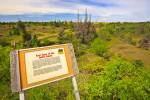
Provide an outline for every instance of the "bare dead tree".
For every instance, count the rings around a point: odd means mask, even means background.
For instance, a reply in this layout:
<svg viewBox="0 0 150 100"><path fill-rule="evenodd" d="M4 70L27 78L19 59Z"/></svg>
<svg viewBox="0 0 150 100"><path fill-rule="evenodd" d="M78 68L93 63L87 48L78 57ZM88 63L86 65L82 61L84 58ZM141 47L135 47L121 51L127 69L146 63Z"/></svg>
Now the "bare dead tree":
<svg viewBox="0 0 150 100"><path fill-rule="evenodd" d="M96 30L94 25L91 20L91 15L89 14L88 13L86 8L85 13L85 17L84 22L81 21L79 11L78 12L77 17L77 21L75 25L75 36L78 38L80 38L82 43L87 44L94 39L97 35L96 34Z"/></svg>

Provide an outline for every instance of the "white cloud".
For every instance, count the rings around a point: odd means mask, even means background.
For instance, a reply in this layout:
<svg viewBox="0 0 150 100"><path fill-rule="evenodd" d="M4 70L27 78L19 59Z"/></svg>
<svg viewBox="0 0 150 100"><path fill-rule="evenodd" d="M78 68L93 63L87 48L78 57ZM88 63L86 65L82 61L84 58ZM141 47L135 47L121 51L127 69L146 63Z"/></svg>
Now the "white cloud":
<svg viewBox="0 0 150 100"><path fill-rule="evenodd" d="M82 13L86 10L84 9L87 8L90 14L100 16L106 17L119 16L125 16L122 18L128 17L135 16L133 17L139 18L143 16L148 19L148 17L150 21L150 13L149 15L150 9L150 1L148 0L106 0L89 0L91 1L99 3L115 4L117 6L104 7L91 5L89 4L76 2L64 2L64 0L0 0L0 14L17 14L36 13L76 13L79 8ZM79 1L81 0L76 0Z"/></svg>

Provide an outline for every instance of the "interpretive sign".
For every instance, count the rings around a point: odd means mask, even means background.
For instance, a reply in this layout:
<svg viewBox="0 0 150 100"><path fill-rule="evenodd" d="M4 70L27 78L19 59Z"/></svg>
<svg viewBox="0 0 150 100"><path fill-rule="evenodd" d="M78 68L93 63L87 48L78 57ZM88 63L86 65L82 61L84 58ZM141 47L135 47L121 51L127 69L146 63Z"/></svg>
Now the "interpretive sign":
<svg viewBox="0 0 150 100"><path fill-rule="evenodd" d="M70 77L74 75L78 72L78 70L76 66L76 60L74 55L73 48L71 44L61 44L63 45L58 45L42 47L25 49L19 50L15 52L17 56L13 56L16 57L18 57L18 61L16 58L11 58L11 62L13 61L17 63L15 64L11 64L11 69L12 70L16 72L14 72L13 73L17 73L15 70L19 69L19 75L21 76L18 76L18 74L15 74L16 75L15 79L18 80L19 80L18 78L20 78L20 87L21 87L20 90L25 90L34 87L44 84L46 84L55 81L60 80L65 78ZM12 87L14 84L13 79L11 79L13 84ZM20 91L18 89L18 87L17 90L14 89L14 91ZM11 53L11 57L13 54L14 53ZM18 62L18 68L16 67L17 65ZM15 61L13 60L16 59ZM14 74L13 76L14 79ZM15 86L17 87L19 86Z"/></svg>

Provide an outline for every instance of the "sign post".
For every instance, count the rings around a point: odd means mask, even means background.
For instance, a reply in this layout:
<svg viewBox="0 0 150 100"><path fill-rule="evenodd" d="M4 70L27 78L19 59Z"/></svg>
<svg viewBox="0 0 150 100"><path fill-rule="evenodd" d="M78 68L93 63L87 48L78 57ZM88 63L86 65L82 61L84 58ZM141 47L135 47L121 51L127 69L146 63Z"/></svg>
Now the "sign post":
<svg viewBox="0 0 150 100"><path fill-rule="evenodd" d="M32 88L52 82L60 80L67 78L72 77L72 81L74 89L76 100L80 100L79 92L78 91L77 84L75 76L78 73L77 64L74 53L72 44L63 44L61 45L57 45L42 47L35 48L23 49L15 51L13 51L10 53L11 71L11 87L13 92L19 92L20 100L24 100L24 91L28 89Z"/></svg>
<svg viewBox="0 0 150 100"><path fill-rule="evenodd" d="M75 76L72 76L72 81L74 89L74 93L75 93L76 100L80 100L80 98L78 89L77 85L76 78Z"/></svg>
<svg viewBox="0 0 150 100"><path fill-rule="evenodd" d="M20 100L25 100L25 98L24 91L20 91L19 94L19 96Z"/></svg>

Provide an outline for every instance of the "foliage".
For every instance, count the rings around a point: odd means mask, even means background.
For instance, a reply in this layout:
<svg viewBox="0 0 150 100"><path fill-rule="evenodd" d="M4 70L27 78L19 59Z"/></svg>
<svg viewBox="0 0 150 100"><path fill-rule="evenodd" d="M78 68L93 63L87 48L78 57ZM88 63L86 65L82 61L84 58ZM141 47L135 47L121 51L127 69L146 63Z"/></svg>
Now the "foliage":
<svg viewBox="0 0 150 100"><path fill-rule="evenodd" d="M101 39L97 38L92 42L91 47L91 51L100 56L104 56L104 55L107 51L108 47L108 43L105 41Z"/></svg>
<svg viewBox="0 0 150 100"><path fill-rule="evenodd" d="M137 67L144 67L144 64L142 60L135 60L133 63L134 66Z"/></svg>
<svg viewBox="0 0 150 100"><path fill-rule="evenodd" d="M72 42L73 38L72 31L70 29L66 29L66 31L64 28L60 28L58 36L59 42L60 43L66 43L70 42L68 43Z"/></svg>
<svg viewBox="0 0 150 100"><path fill-rule="evenodd" d="M67 29L63 32L65 33L65 38L66 42L72 43L70 42L72 42L74 38L73 37L73 31L71 29Z"/></svg>
<svg viewBox="0 0 150 100"><path fill-rule="evenodd" d="M17 23L16 22L18 30L22 33L26 33L26 28L22 21L19 20Z"/></svg>
<svg viewBox="0 0 150 100"><path fill-rule="evenodd" d="M88 91L89 93L89 98L95 99L112 100L118 100L118 99L122 100L126 100L130 99L135 100L148 100L146 99L150 98L150 85L148 84L146 84L150 82L150 75L148 71L145 70L147 69L142 68L138 68L129 62L121 58L115 58L109 62L108 63L105 67L104 71L100 72L102 74L99 76L94 76L93 74L93 78L91 82L92 83L89 83Z"/></svg>
<svg viewBox="0 0 150 100"><path fill-rule="evenodd" d="M64 43L65 39L65 37L64 28L61 28L59 33L58 36L59 34L58 38L60 41L60 43Z"/></svg>
<svg viewBox="0 0 150 100"><path fill-rule="evenodd" d="M75 55L78 57L84 54L86 49L87 49L86 45L82 44L81 43L79 39L74 38L72 42L74 47Z"/></svg>
<svg viewBox="0 0 150 100"><path fill-rule="evenodd" d="M23 22L19 21L17 23L17 28L21 34L23 39L24 45L26 47L30 47L31 45L31 37L32 39L31 35L32 34L30 34L26 31L26 27Z"/></svg>
<svg viewBox="0 0 150 100"><path fill-rule="evenodd" d="M15 35L20 35L19 29L15 27L13 27L9 33L10 36Z"/></svg>
<svg viewBox="0 0 150 100"><path fill-rule="evenodd" d="M29 47L46 46L61 43L72 43L74 47L75 52L78 62L79 73L77 76L77 81L81 99L86 100L145 100L149 100L150 96L150 73L146 70L144 65L147 65L149 55L149 51L147 51L131 46L131 44L136 45L137 41L141 40L146 37L146 38L150 37L148 35L150 32L150 22L136 23L127 23L129 22L121 23L120 22L114 23L95 23L90 21L90 18L84 18L86 19L83 23L82 21L76 22L57 21L47 22L18 22L0 23L0 31L1 29L0 38L0 99L5 100L18 100L19 98L18 93L12 93L10 87L10 76L9 67L10 69L9 60L9 53L11 49L10 44L15 41L16 45L15 49L20 49ZM73 100L75 99L72 85L71 78L52 83L38 87L25 91L26 99L31 100L48 100L46 99L55 100ZM116 51L111 53L116 53L121 54L118 50L124 50L129 55L132 53L134 53L140 56L144 56L141 60L135 60L132 62L126 61L131 58L127 58L127 60L121 58L112 58L116 55L111 54L109 50L113 47L108 48L108 43L112 43L114 47L113 49L117 48L116 44L118 41L120 42L119 47L120 49L116 49ZM136 49L138 52L133 52L128 49ZM79 31L82 35L78 37L76 36ZM132 48L127 48L123 46L124 44ZM81 28L79 30L73 28ZM144 55L140 55L138 54L144 53ZM77 25L78 23L78 27L73 27ZM10 32L10 35L6 34ZM82 38L84 34L84 39ZM98 38L95 36L98 35Z"/></svg>
<svg viewBox="0 0 150 100"><path fill-rule="evenodd" d="M57 41L51 41L47 39L43 41L41 41L40 46L47 46L55 44L57 44Z"/></svg>
<svg viewBox="0 0 150 100"><path fill-rule="evenodd" d="M98 34L100 36L98 37L104 40L109 41L111 40L111 35L108 33L104 31L105 32L102 32Z"/></svg>
<svg viewBox="0 0 150 100"><path fill-rule="evenodd" d="M6 37L2 37L4 38L0 38L0 46L6 46L10 45L10 43Z"/></svg>
<svg viewBox="0 0 150 100"><path fill-rule="evenodd" d="M9 68L10 70L10 63L9 65L10 58L9 60L10 47L6 46L8 47L1 47L0 45L0 99L3 100L9 100L10 98L14 100L19 98L17 94L16 93L12 93L10 89L11 89L10 84L10 72Z"/></svg>
<svg viewBox="0 0 150 100"><path fill-rule="evenodd" d="M38 40L36 35L34 34L32 37L30 46L31 45L33 47L38 47L40 45L40 41Z"/></svg>
<svg viewBox="0 0 150 100"><path fill-rule="evenodd" d="M29 100L75 100L74 93L73 94L73 89L71 81L71 78L70 78L56 82L45 85L31 89L26 91L26 99Z"/></svg>

